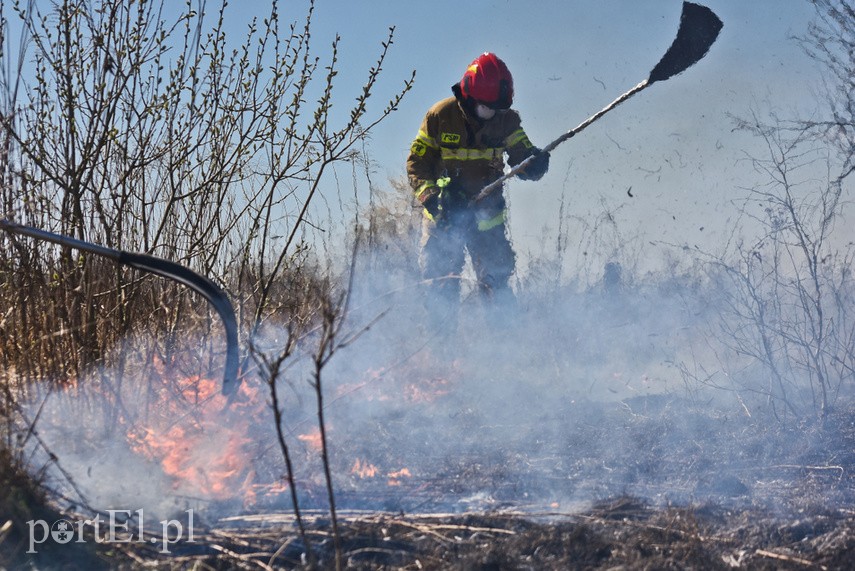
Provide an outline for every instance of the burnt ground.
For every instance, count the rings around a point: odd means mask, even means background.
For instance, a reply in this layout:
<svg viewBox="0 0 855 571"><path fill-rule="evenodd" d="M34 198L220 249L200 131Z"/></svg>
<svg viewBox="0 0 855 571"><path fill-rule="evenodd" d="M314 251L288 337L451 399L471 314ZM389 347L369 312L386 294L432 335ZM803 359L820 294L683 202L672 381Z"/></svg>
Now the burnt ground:
<svg viewBox="0 0 855 571"><path fill-rule="evenodd" d="M420 516L390 515L347 517L342 532L344 559L348 569L469 569L476 570L509 569L799 569L814 567L832 569L851 569L855 536L855 517L837 512L815 512L791 520L757 509L728 509L713 505L664 508L653 508L633 498L624 497L601 502L579 514L542 516L513 513ZM211 542L231 551L227 566L253 567L249 560L265 554L265 562L275 561L275 551L285 567L299 565L302 550L299 540L283 541L279 531L252 529L221 529L210 537ZM332 556L328 526L308 532L328 565ZM206 557L209 563L224 559L222 554Z"/></svg>
<svg viewBox="0 0 855 571"><path fill-rule="evenodd" d="M341 436L334 454L343 458L335 473L346 473L352 457L364 458L362 465L377 466L380 477L349 474L336 480L343 565L351 569L851 569L855 561L855 427L848 407L841 406L824 421L776 421L660 395L607 403L572 403L575 418L562 433L550 433L547 447L541 430L495 430L498 419L467 418L454 449L413 429L407 432L385 418L372 446L364 445L365 427L349 441ZM232 517L208 517L198 528L195 543L175 545L169 557L142 543L104 546L97 554L107 567L134 569L302 569L307 552L283 495L273 495ZM317 481L300 481L308 544L323 568L333 568L334 542L329 517L322 508L324 493ZM535 411L517 409L515 417L537 425ZM459 392L451 397L464 413L474 415ZM388 458L405 441L413 449L404 457ZM406 462L410 468L408 477L387 475ZM438 405L435 401L421 409L434 416ZM424 431L437 429L435 420ZM28 562L18 553L17 563Z"/></svg>
<svg viewBox="0 0 855 571"><path fill-rule="evenodd" d="M632 398L610 403L567 401L560 408L528 408L524 398L515 399L512 418L525 419L523 424L499 430L503 418L481 418L467 405L463 390L447 396L470 415L452 446L386 423L383 433L390 449L376 446L360 451L379 466L398 444L424 442L405 459L413 466L434 466L432 473L394 481L355 479L339 483L339 503L383 513L347 513L342 534L346 562L353 569L802 569L806 568L849 569L855 564L855 426L848 406L841 406L824 421L779 421L664 395ZM281 536L267 545L262 538L272 516L256 515L222 521L215 537L235 547L243 539L267 554L284 545ZM321 533L314 542L330 561L328 519L312 520ZM554 426L556 410L562 410L567 431L527 430L523 427ZM300 543L293 537L280 554L296 563ZM447 452L463 449L465 457ZM345 444L345 449L356 448L356 441ZM436 401L422 410L436 410Z"/></svg>

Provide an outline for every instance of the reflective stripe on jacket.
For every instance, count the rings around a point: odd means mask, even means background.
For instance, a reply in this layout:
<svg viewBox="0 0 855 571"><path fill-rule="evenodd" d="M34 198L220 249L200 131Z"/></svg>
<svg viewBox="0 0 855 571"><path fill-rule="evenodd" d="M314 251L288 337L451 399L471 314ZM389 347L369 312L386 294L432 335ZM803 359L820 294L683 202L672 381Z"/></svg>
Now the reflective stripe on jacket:
<svg viewBox="0 0 855 571"><path fill-rule="evenodd" d="M500 177L503 173L506 153L509 165L514 166L529 156L535 150L521 126L520 117L515 110L499 110L492 119L485 121L468 118L455 97L450 97L435 104L427 113L412 145L407 161L408 178L417 198L421 203L440 192L436 180L445 177L451 177L450 189L470 199L477 195L483 187Z"/></svg>

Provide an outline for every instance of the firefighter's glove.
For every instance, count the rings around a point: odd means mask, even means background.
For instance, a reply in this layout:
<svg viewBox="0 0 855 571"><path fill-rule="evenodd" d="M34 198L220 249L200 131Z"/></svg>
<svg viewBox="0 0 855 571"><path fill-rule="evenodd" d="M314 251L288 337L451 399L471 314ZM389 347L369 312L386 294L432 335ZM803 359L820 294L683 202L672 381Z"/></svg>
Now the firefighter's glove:
<svg viewBox="0 0 855 571"><path fill-rule="evenodd" d="M525 169L518 174L520 179L534 181L538 180L547 172L549 165L549 160L550 156L548 152L544 152L538 149L537 149L532 155Z"/></svg>
<svg viewBox="0 0 855 571"><path fill-rule="evenodd" d="M440 222L442 218L442 210L440 206L439 194L434 194L425 200L422 205L434 222Z"/></svg>

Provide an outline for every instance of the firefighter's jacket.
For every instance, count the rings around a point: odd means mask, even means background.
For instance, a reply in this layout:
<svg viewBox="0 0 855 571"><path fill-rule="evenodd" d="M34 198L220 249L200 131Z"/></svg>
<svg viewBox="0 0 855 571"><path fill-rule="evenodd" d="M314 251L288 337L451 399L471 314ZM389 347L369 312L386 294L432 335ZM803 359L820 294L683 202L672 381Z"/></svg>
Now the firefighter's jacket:
<svg viewBox="0 0 855 571"><path fill-rule="evenodd" d="M537 151L522 128L519 114L513 110L498 110L492 119L484 121L469 116L464 110L456 97L448 97L431 107L424 118L417 137L411 147L407 162L408 177L416 198L422 205L429 198L440 193L440 186L447 185L443 191L462 195L461 199L467 201L473 198L487 185L503 175L506 154L510 165L515 166ZM536 180L544 173L530 172L520 177Z"/></svg>

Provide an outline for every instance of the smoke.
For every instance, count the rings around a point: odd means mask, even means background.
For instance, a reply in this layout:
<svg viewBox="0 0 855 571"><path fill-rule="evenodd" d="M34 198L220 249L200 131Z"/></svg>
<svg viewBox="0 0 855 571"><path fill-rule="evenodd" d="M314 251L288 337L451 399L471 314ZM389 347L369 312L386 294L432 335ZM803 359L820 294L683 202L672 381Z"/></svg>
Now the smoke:
<svg viewBox="0 0 855 571"><path fill-rule="evenodd" d="M445 308L425 307L424 285L413 270L372 250L357 260L348 313L329 362L320 371L326 429L338 509L444 513L504 509L534 513L574 511L600 499L627 494L658 504L706 501L780 503L763 465L795 465L814 451L820 436L810 431L795 435L768 427L757 417L764 399L720 390L728 382L705 364L720 360L712 334L721 309L712 284L675 276L642 282L612 267L589 289L517 287L515 302L493 306L467 285L459 303ZM269 386L263 371L251 370L234 404L218 394L220 379L204 365L215 345L209 340L185 339L199 354L198 363L118 371L96 370L77 381L75 389L47 396L37 425L39 437L59 460L50 473L57 490L70 499L81 495L93 509L145 510L162 519L192 507L208 517L291 509L284 462L273 419ZM285 438L294 464L298 495L303 510L326 510L327 500L320 452L315 367L319 328L308 327L276 376ZM257 355L275 358L289 345L288 325L267 324L252 341ZM457 326L442 336L430 327L429 311L458 312Z"/></svg>
<svg viewBox="0 0 855 571"><path fill-rule="evenodd" d="M607 423L629 420L626 402L685 403L685 396L675 363L688 342L686 331L698 331L701 309L671 291L622 283L619 276L584 292L554 291L543 295L518 290L516 302L495 307L474 292L464 293L459 307L424 308L422 284L413 276L396 276L410 284L395 283L391 270L363 275L355 293L360 311L350 316L354 324L370 321L369 306L384 317L331 363L327 376L331 381L363 378L366 370L381 372L358 393L331 405L327 417L340 435L338 454L364 458L373 465L393 469L404 464L424 486L419 494L400 495L396 509L442 511L517 506L545 509L556 504L566 506L594 500L599 494L632 492L633 477L616 464L609 472L600 460L650 453L627 434L620 434ZM458 327L446 337L431 330L428 311L459 311ZM362 292L383 290L404 292L375 305L361 297ZM579 439L579 434L596 435L594 440ZM589 471L588 462L599 464Z"/></svg>
<svg viewBox="0 0 855 571"><path fill-rule="evenodd" d="M265 411L265 402L228 404L221 392L221 368L209 366L225 353L219 340L190 336L172 346L175 358L165 363L158 340L141 335L126 339L111 357L116 367L91 369L62 387L33 398L24 412L35 427L29 445L31 470L45 475L45 484L65 507L86 515L111 511L133 513L142 510L150 523L182 515L187 509L204 510L206 506L230 500L239 507L246 490L242 489L251 469L251 424L267 419L247 417L247 411ZM247 400L257 396L247 388L238 397Z"/></svg>
<svg viewBox="0 0 855 571"><path fill-rule="evenodd" d="M131 510L143 509L164 517L179 509L179 499L167 492L173 489L173 483L158 464L133 451L128 440L124 423L117 424L116 416L108 412L116 406L85 388L71 391L56 391L49 394L37 405L40 411L36 425L37 442L33 442L30 464L36 470L46 475L45 485L60 497L69 509L86 511ZM84 387L94 377L86 376L79 381ZM125 401L132 411L135 407L132 403Z"/></svg>

